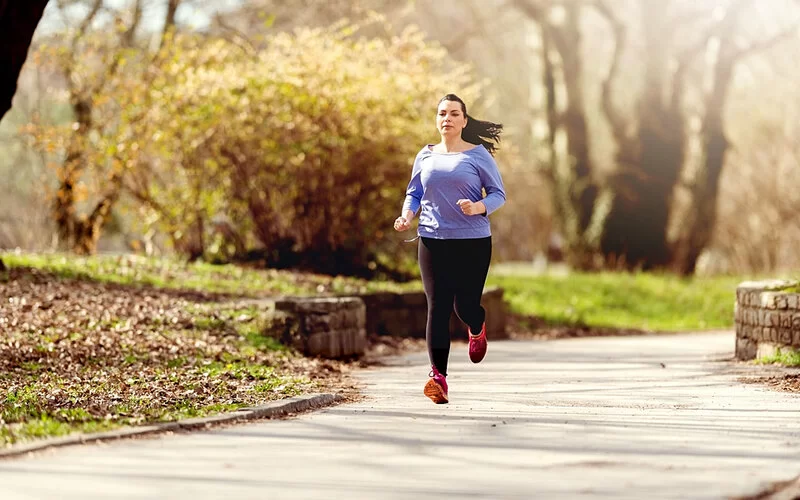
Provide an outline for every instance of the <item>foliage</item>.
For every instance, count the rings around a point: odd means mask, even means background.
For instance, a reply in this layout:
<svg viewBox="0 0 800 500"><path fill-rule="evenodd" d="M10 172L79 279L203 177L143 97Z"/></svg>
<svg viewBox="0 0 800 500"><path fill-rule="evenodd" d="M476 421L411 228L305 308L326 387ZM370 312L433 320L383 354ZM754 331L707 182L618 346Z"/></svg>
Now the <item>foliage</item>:
<svg viewBox="0 0 800 500"><path fill-rule="evenodd" d="M403 253L398 236L386 233L402 202L414 155L431 136L435 102L446 90L458 87L468 100L477 94L465 68L448 65L445 51L427 44L419 32L411 29L389 40L357 38L351 27L299 31L266 36L261 48L251 50L228 41L192 35L175 36L156 78L147 88L146 138L151 161L143 163L134 192L150 211L147 218L174 236L178 248L195 257L213 250L224 258L239 253L257 239L270 263L299 264L323 271L368 274L380 267L393 268ZM222 242L207 238L221 227L231 228Z"/></svg>
<svg viewBox="0 0 800 500"><path fill-rule="evenodd" d="M66 94L69 107L68 116L57 115L59 119L54 121L35 114L22 131L36 151L42 155L57 181L55 190L48 193L48 201L52 207L52 217L58 231L60 246L84 253L94 253L103 227L108 221L120 195L125 175L139 160L138 125L141 119L142 93L137 91L146 83L149 54L130 45L129 36L137 24L129 26L117 21L111 37L105 30L90 30L84 26L61 33L38 45L31 59L43 70L63 77L63 88L50 88L50 94ZM91 21L95 11L85 21Z"/></svg>

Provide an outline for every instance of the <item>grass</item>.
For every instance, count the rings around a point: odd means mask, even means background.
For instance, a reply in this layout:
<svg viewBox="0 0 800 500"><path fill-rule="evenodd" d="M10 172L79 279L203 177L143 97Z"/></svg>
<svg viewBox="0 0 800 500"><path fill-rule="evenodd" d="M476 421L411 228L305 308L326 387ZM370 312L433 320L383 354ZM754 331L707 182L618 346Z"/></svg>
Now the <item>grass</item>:
<svg viewBox="0 0 800 500"><path fill-rule="evenodd" d="M733 310L736 286L745 279L740 277L684 278L675 276L646 273L604 273L573 273L558 275L510 275L495 273L490 276L487 284L503 287L511 312L525 316L536 316L553 325L566 325L639 329L659 331L686 331L699 329L730 328L733 324Z"/></svg>
<svg viewBox="0 0 800 500"><path fill-rule="evenodd" d="M192 290L248 297L258 297L280 295L306 296L324 294L349 294L385 291L399 291L419 287L418 283L401 284L385 281L373 281L339 276L333 277L309 273L245 268L233 265L214 265L201 262L189 263L175 259L163 258L151 258L133 255L105 255L86 257L58 254L20 254L8 252L0 253L0 257L8 267L29 267L46 270L61 277L127 285L143 285L169 289Z"/></svg>
<svg viewBox="0 0 800 500"><path fill-rule="evenodd" d="M502 286L511 312L523 316L535 316L552 325L628 328L665 331L680 331L731 327L733 323L733 304L737 285L749 278L733 276L690 278L648 273L596 273L532 274L525 268L501 265L494 266L486 285ZM282 271L247 269L231 265L190 264L170 259L161 259L132 256L100 256L84 258L54 254L20 254L7 253L0 256L8 266L26 266L45 269L61 276L132 285L148 285L157 287L233 294L248 297L257 297L283 294L300 296L348 294L387 291L422 290L419 280L401 284L383 281L373 281ZM231 318L209 318L210 328Z"/></svg>
<svg viewBox="0 0 800 500"><path fill-rule="evenodd" d="M756 360L756 364L777 364L789 367L800 367L800 350L788 348L777 348L775 353L771 355L762 357Z"/></svg>

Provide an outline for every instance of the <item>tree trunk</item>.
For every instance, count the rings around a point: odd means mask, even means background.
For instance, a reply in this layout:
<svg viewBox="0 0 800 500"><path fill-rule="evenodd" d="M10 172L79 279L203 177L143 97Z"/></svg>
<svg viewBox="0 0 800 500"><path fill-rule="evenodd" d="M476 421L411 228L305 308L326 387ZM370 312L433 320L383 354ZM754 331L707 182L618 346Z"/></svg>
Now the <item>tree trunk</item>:
<svg viewBox="0 0 800 500"><path fill-rule="evenodd" d="M719 183L729 143L725 134L723 116L738 53L733 39L738 16L736 9L732 9L723 22L722 35L719 40L720 46L716 62L713 69L713 84L705 99L707 103L701 131L701 141L703 146L701 168L692 187L692 205L689 216L674 246L673 270L686 276L695 273L698 258L711 240L717 216L717 203Z"/></svg>
<svg viewBox="0 0 800 500"><path fill-rule="evenodd" d="M91 125L91 104L77 96L73 96L72 101L73 110L77 127L70 138L64 162L59 172L59 187L54 202L53 213L59 241L59 247L63 250L73 249L80 238L79 233L83 232L76 213L76 190L79 184L84 165L84 159L83 155Z"/></svg>
<svg viewBox="0 0 800 500"><path fill-rule="evenodd" d="M48 0L30 0L26 1L14 0L0 0L0 44L3 48L0 52L0 120L11 107L13 97L16 91L19 74L26 59L33 35L40 20Z"/></svg>
<svg viewBox="0 0 800 500"><path fill-rule="evenodd" d="M685 143L683 121L677 99L665 103L664 91L668 76L669 53L668 48L667 3L644 0L642 10L646 56L644 95L638 109L638 130L634 144L621 145L619 157L639 160L625 166L613 181L616 194L607 222L601 246L607 261L629 269L635 268L652 269L666 266L670 260L667 232L673 192L683 164ZM628 151L635 147L639 151Z"/></svg>

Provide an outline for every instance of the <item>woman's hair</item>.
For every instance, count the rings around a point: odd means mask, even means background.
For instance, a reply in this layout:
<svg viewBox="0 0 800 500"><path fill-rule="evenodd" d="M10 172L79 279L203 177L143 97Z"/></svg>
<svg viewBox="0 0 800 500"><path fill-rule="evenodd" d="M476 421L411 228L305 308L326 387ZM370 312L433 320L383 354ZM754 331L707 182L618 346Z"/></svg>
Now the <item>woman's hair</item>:
<svg viewBox="0 0 800 500"><path fill-rule="evenodd" d="M462 139L470 143L477 145L483 145L491 155L494 155L497 149L497 145L500 141L500 135L504 125L486 121L482 121L474 118L468 115L466 105L463 100L454 94L447 94L438 102L450 101L460 103L462 111L467 119L467 125L462 132Z"/></svg>

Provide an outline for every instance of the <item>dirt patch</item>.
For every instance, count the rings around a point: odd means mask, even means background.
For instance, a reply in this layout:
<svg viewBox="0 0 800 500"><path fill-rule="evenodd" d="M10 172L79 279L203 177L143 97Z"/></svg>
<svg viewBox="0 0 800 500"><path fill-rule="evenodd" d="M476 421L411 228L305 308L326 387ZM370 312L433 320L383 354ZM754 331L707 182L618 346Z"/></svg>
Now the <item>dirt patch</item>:
<svg viewBox="0 0 800 500"><path fill-rule="evenodd" d="M772 389L784 392L800 393L800 374L793 373L795 374L776 375L770 376L759 376L739 377L741 382L749 384L757 384L764 385Z"/></svg>
<svg viewBox="0 0 800 500"><path fill-rule="evenodd" d="M772 484L763 491L751 496L744 496L732 497L731 500L795 500L800 498L800 477L792 480L777 482Z"/></svg>

